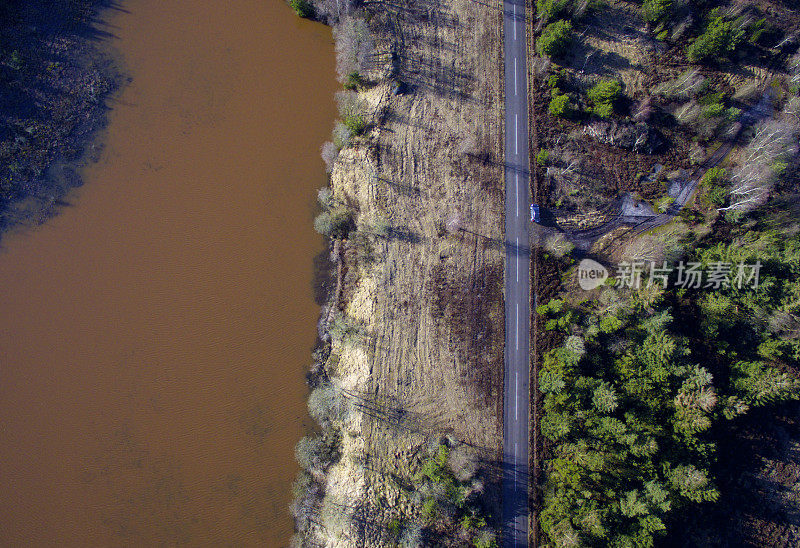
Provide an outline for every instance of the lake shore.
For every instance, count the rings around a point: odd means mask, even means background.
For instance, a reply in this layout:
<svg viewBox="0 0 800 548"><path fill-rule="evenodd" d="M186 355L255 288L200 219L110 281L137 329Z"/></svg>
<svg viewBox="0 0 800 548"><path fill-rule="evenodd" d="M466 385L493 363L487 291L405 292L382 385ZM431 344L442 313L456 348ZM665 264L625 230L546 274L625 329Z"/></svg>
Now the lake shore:
<svg viewBox="0 0 800 548"><path fill-rule="evenodd" d="M329 238L338 276L319 326L324 345L315 352L308 411L320 426L318 432L301 440L295 451L302 470L294 486L295 545L362 546L416 546L445 538L451 546L491 546L499 539L503 354L503 216L500 11L486 5L456 1L421 5L314 1L312 15L332 25L337 44L337 71L343 89L336 94L340 118L322 152L330 173L330 186L320 191L315 229ZM308 14L309 5L293 2L297 11Z"/></svg>

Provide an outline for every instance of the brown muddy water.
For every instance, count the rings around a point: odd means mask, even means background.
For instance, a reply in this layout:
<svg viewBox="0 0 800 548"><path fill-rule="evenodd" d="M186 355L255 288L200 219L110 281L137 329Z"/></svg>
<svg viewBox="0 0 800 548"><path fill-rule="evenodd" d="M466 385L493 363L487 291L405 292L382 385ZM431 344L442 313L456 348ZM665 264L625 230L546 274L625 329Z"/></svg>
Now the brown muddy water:
<svg viewBox="0 0 800 548"><path fill-rule="evenodd" d="M0 259L0 546L286 546L291 535L290 486L296 471L292 449L307 427L304 382L318 314L312 291L312 260L323 244L310 227L315 189L326 183L318 148L330 131L334 117L334 53L328 28L297 19L281 0L200 1L196 0L129 0L108 17L109 47L118 50L131 81L114 100L101 159L85 170L86 184L68 199L72 205L41 227L4 238Z"/></svg>

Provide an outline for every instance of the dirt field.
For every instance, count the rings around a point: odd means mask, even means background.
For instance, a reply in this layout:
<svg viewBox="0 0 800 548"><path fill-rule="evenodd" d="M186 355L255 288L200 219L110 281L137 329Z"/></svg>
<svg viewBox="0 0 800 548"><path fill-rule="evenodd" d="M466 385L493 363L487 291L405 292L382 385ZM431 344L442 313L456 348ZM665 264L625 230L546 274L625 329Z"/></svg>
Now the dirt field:
<svg viewBox="0 0 800 548"><path fill-rule="evenodd" d="M369 105L371 129L355 145L342 151L330 179L335 196L355 210L357 231L368 234L379 221L391 225L385 236L370 238L371 261L358 260L355 253L345 253L348 275L339 309L359 334L346 342L334 341L326 368L334 383L348 393L352 404L341 446L341 459L329 469L317 536L329 546L390 546L422 520L416 492L408 488L422 461L445 435L451 447L468 447L478 459L487 500L496 500L494 468L500 452L503 360L503 239L501 29L499 3L486 4L462 0L441 2L374 2L365 6L380 62L374 73L387 79L360 94ZM458 545L457 531L437 530Z"/></svg>

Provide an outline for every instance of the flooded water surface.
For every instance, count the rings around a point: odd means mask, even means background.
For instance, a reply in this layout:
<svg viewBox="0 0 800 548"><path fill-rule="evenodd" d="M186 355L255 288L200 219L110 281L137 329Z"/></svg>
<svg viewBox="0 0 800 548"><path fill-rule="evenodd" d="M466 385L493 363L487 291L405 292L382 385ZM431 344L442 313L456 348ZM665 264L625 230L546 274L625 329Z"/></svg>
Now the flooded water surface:
<svg viewBox="0 0 800 548"><path fill-rule="evenodd" d="M69 198L70 206L40 228L5 237L0 255L0 443L0 544L7 546L286 546L291 535L290 486L296 471L292 449L307 425L304 381L318 313L311 291L312 258L323 245L310 227L314 190L326 182L318 148L330 131L334 114L334 61L329 29L296 18L281 0L198 1L194 0L129 0L108 16L109 45L119 52L131 81L114 100L100 161L85 170L86 184Z"/></svg>

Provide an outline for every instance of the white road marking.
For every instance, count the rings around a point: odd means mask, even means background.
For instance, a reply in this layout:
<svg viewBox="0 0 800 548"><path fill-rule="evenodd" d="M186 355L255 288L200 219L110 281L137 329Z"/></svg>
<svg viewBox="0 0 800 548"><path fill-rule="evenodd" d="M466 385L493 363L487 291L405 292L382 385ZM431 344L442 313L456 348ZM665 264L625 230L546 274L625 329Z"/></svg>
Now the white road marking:
<svg viewBox="0 0 800 548"><path fill-rule="evenodd" d="M526 535L520 533L525 530L525 512L515 512L513 516L509 516L512 526L512 545L517 546ZM519 456L519 442L514 442L513 466L514 496L518 495L519 490L527 490L527 486L521 486L518 480ZM514 421L519 425L519 371L515 371L515 382L513 399L515 411ZM513 40L506 39L506 46L511 47L517 45L518 22L515 2L512 6L513 13L512 26ZM515 172L515 186L516 216L518 223L521 212L519 174ZM520 329L519 316L519 302L515 309L515 346L518 354L519 348ZM519 70L516 54L514 60L514 96L519 96ZM515 114L515 156L519 156L519 125L518 114ZM520 258L518 254L515 258L516 279L518 284L520 283ZM514 434L513 424L507 424L506 440L510 441ZM519 249L520 237L515 237L517 249ZM508 403L511 403L511 395L507 393ZM505 105L509 105L510 98L508 98ZM524 38L525 27L522 28Z"/></svg>
<svg viewBox="0 0 800 548"><path fill-rule="evenodd" d="M513 4L513 19L512 23L514 31L514 41L518 40L517 39L517 35L516 14L516 4Z"/></svg>
<svg viewBox="0 0 800 548"><path fill-rule="evenodd" d="M516 494L517 488L517 476L516 457L516 442L515 444L515 457L514 476L514 490ZM516 538L516 534L515 532L515 536Z"/></svg>
<svg viewBox="0 0 800 548"><path fill-rule="evenodd" d="M515 56L514 61L514 92L515 90L514 96L518 95L517 90L517 59Z"/></svg>

